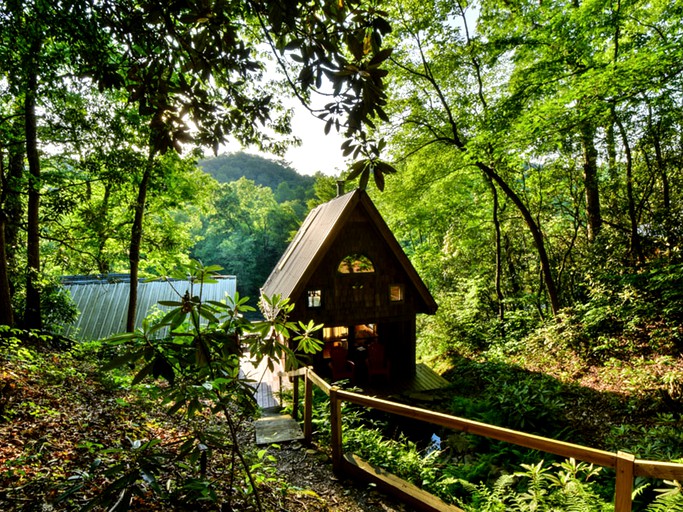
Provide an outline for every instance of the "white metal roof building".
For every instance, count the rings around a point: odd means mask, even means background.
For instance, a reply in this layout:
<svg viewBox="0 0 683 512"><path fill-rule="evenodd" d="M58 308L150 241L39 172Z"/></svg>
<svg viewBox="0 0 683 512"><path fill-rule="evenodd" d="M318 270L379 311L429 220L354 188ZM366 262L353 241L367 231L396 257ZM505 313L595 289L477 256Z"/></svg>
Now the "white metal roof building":
<svg viewBox="0 0 683 512"><path fill-rule="evenodd" d="M110 275L103 278L88 276L68 276L63 279L64 287L70 294L80 313L76 322L65 329L65 335L80 340L95 340L105 338L125 331L129 292L129 279L127 275ZM194 295L199 295L199 284L193 284L188 280L171 280L167 281L140 281L138 287L138 295L136 311L136 328L140 328L144 319L160 301L176 301L188 290ZM216 283L202 283L202 301L222 301L228 296L234 296L236 289L236 276L219 276Z"/></svg>

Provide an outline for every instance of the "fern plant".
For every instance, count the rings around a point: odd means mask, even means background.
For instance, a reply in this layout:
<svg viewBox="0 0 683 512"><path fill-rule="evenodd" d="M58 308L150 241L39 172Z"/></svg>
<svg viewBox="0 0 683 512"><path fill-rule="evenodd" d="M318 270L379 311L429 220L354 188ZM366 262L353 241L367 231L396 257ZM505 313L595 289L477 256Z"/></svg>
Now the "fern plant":
<svg viewBox="0 0 683 512"><path fill-rule="evenodd" d="M555 463L547 468L542 460L536 464L522 464L523 471L516 472L512 475L502 475L490 488L483 484L475 485L461 482L463 488L471 494L471 501L467 503L461 500L460 506L467 511L551 512L606 512L614 510L612 504L604 502L595 491L591 480L600 473L600 468L571 459L560 463Z"/></svg>
<svg viewBox="0 0 683 512"><path fill-rule="evenodd" d="M504 512L511 509L509 507L514 491L512 488L515 483L515 477L509 474L505 474L498 478L490 489L484 482L476 485L461 479L459 482L465 490L471 494L471 503L465 503L464 500L457 500L460 507L467 512L473 512L477 511L486 512Z"/></svg>
<svg viewBox="0 0 683 512"><path fill-rule="evenodd" d="M665 480L664 483L667 487L656 489L658 495L654 502L647 507L646 512L683 512L683 487L682 482Z"/></svg>

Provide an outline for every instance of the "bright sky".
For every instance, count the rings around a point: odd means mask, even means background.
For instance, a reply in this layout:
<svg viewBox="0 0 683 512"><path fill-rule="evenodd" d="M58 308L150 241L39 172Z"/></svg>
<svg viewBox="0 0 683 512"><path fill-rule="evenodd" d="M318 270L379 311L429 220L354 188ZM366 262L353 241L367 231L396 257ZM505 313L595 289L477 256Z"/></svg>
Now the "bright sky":
<svg viewBox="0 0 683 512"><path fill-rule="evenodd" d="M318 171L327 175L338 176L346 167L340 146L345 139L333 129L325 136L324 129L325 123L312 115L302 107L295 109L293 120L293 133L302 140L302 146L290 148L285 155L285 160L289 162L293 168L301 174L311 175Z"/></svg>
<svg viewBox="0 0 683 512"><path fill-rule="evenodd" d="M293 96L280 98L284 105L293 109L292 127L293 135L297 136L302 142L300 146L289 148L285 154L284 159L291 167L301 174L310 176L320 170L324 175L337 176L348 167L340 147L345 138L332 129L327 136L324 132L325 122L317 118ZM330 85L324 84L322 96L315 93L311 94L312 108L320 108L329 101ZM267 65L266 77L272 78L277 77L282 78L281 73L277 67L272 62ZM258 153L254 148L243 149L236 145L227 146L228 151L238 151L242 150L252 153L260 154L267 158L276 159L274 155Z"/></svg>
<svg viewBox="0 0 683 512"><path fill-rule="evenodd" d="M345 138L333 129L326 136L324 132L325 123L311 114L307 109L297 103L294 106L294 113L292 121L292 131L303 143L299 146L289 148L283 158L294 170L303 175L312 175L318 171L331 176L338 176L347 166L340 147ZM243 148L234 141L223 147L223 151L232 152L244 151L248 153L257 154L270 159L279 159L275 156L267 153L262 153L252 148Z"/></svg>

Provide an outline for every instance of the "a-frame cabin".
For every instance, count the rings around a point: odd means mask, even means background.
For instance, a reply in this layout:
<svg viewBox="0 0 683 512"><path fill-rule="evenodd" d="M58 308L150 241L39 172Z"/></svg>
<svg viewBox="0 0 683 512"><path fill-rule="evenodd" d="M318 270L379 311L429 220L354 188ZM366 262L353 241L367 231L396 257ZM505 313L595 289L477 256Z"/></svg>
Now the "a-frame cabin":
<svg viewBox="0 0 683 512"><path fill-rule="evenodd" d="M421 313L434 314L437 304L364 189L356 189L319 206L311 211L261 290L267 296L278 295L289 298L296 305L289 319L324 323L323 338L325 345L314 361L315 370L336 380L339 366L339 377L349 377L360 383L378 373L394 383L404 382L416 374L416 314ZM339 363L339 351L344 361ZM350 372L345 376L343 366Z"/></svg>

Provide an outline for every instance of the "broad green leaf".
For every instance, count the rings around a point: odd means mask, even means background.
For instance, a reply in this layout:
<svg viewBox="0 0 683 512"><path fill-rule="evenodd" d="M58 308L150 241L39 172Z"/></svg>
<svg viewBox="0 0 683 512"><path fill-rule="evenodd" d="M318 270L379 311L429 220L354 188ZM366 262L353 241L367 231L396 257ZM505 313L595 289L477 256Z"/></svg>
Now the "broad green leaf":
<svg viewBox="0 0 683 512"><path fill-rule="evenodd" d="M135 351L128 352L114 357L101 368L105 371L108 371L112 369L120 367L128 363L136 361L142 357L145 351L145 348Z"/></svg>
<svg viewBox="0 0 683 512"><path fill-rule="evenodd" d="M154 365L154 360L145 365L134 377L131 384L134 385L138 384L148 376L152 373Z"/></svg>
<svg viewBox="0 0 683 512"><path fill-rule="evenodd" d="M157 303L164 306L177 307L182 307L183 303L182 302L174 301L160 301Z"/></svg>

